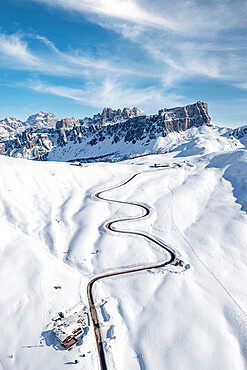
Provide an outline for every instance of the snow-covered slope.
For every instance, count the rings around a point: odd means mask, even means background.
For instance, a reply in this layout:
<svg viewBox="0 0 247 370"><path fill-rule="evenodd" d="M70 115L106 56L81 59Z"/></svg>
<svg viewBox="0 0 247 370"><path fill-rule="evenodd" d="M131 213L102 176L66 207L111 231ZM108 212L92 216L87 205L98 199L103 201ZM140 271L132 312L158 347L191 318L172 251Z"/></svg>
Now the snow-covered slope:
<svg viewBox="0 0 247 370"><path fill-rule="evenodd" d="M51 370L71 368L77 358L77 367L83 369L99 369L92 322L80 343L70 351L61 350L51 330L51 321L57 314L79 304L87 306L86 285L92 277L105 272L122 270L125 266L142 265L160 260L165 256L161 250L139 237L117 235L105 230L103 225L107 220L141 214L138 208L105 202L92 197L95 191L121 182L136 172L146 171L124 186L107 193L112 198L125 201L137 201L151 206L151 215L143 220L123 223L121 229L142 231L156 236L171 246L185 263L187 267L183 272L169 267L106 279L96 283L93 292L97 306L108 369L157 369L186 370L245 369L247 361L246 351L247 335L247 290L246 285L247 235L247 151L238 140L229 138L227 130L204 126L178 134L174 133L155 141L156 149L169 145L169 153L151 155L115 163L92 163L82 167L59 162L37 162L0 156L0 229L1 235L0 268L0 330L2 338L0 349L0 365L2 369L26 370L39 368ZM155 163L171 166L166 168L154 168ZM59 285L62 289L53 289Z"/></svg>
<svg viewBox="0 0 247 370"><path fill-rule="evenodd" d="M241 146L238 140L230 140L226 134L226 130L213 126L205 126L207 125L198 128L194 127L182 132L173 132L164 137L158 134L152 139L145 137L141 140L126 142L124 138L115 143L111 137L105 138L104 142L99 140L93 145L88 144L88 139L82 137L79 143L75 143L65 146L57 146L50 151L45 159L56 161L62 158L64 161L79 160L87 162L104 161L115 161L152 153L162 153L176 150L183 150L183 155L192 155L212 152L213 151L220 151L227 148L230 150Z"/></svg>

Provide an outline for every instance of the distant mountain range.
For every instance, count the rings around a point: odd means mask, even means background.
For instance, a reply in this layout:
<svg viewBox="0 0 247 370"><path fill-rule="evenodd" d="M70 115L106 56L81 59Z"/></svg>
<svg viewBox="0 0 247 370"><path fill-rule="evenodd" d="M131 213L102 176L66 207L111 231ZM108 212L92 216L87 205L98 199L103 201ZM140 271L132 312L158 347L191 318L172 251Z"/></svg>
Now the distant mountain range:
<svg viewBox="0 0 247 370"><path fill-rule="evenodd" d="M24 122L8 117L0 122L0 154L16 157L21 157L29 159L42 160L72 161L77 160L87 161L98 160L117 160L133 156L156 152L161 149L157 142L158 138L166 138L169 134L182 132L194 127L211 126L211 119L208 112L208 104L199 101L194 104L169 109L163 108L153 115L147 115L137 108L127 108L115 110L105 107L102 112L95 115L91 118L87 117L80 119L72 117L58 120L53 113L40 112L31 116ZM235 138L247 134L247 127L231 131L227 134ZM164 143L163 150L167 149Z"/></svg>
<svg viewBox="0 0 247 370"><path fill-rule="evenodd" d="M95 115L91 118L86 116L84 119L74 118L76 117L64 118L59 121L58 118L52 113L46 113L42 111L33 115L29 116L27 120L23 122L15 118L11 117L7 117L3 120L0 120L0 139L1 141L15 138L18 134L24 131L28 128L38 129L51 128L59 128L63 127L67 129L77 126L85 125L86 126L93 124L94 125L101 125L114 124L122 122L130 118L141 116L145 116L145 113L141 111L137 108L124 108L122 112L121 109L115 110L110 109L112 108L104 108L101 114L99 113ZM58 125L55 124L59 122Z"/></svg>

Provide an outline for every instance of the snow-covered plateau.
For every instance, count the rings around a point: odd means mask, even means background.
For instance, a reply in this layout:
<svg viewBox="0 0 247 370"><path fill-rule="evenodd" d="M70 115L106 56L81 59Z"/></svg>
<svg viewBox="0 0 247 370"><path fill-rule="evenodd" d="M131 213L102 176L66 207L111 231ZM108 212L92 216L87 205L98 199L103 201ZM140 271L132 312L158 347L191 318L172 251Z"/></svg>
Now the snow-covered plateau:
<svg viewBox="0 0 247 370"><path fill-rule="evenodd" d="M247 363L247 213L247 154L245 137L227 129L220 129L213 125L203 125L155 139L152 143L156 153L113 163L95 162L78 166L74 163L36 161L0 155L0 290L0 330L1 334L0 357L0 369L26 370L47 369L100 369L100 365L87 294L87 284L93 277L147 266L146 270L105 278L95 282L92 291L99 321L107 369L156 370L245 370ZM114 233L103 226L111 220L139 216L144 212L138 206L109 202L96 198L94 193L122 183L136 173L140 173L126 184L103 193L106 198L142 204L152 211L143 219L122 222L117 227L124 231L136 231L156 238L166 244L183 263L184 267L169 265L155 269L148 267L169 259L166 251L141 236ZM72 313L82 309L88 317L87 329L69 351L62 347L55 336L53 319L60 313Z"/></svg>

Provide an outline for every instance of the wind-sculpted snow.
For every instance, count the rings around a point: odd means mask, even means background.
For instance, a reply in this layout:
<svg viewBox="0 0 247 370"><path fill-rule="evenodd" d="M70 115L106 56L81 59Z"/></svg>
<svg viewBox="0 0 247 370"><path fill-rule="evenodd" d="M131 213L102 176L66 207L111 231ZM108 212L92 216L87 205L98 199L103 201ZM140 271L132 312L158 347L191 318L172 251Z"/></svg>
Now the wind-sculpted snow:
<svg viewBox="0 0 247 370"><path fill-rule="evenodd" d="M236 202L240 204L242 210L247 212L247 191L246 193L247 185L247 155L246 150L241 150L241 149L228 154L220 154L214 158L208 167L215 167L221 169L223 174L223 178L231 183L233 190L233 194L236 198Z"/></svg>

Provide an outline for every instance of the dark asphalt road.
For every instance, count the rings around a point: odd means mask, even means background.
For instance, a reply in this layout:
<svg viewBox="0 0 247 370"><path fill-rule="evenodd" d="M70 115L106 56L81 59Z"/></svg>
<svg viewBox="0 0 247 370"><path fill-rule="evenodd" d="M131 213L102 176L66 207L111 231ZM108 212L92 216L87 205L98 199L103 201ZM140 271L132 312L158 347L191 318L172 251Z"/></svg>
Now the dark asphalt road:
<svg viewBox="0 0 247 370"><path fill-rule="evenodd" d="M140 232L118 230L115 225L118 223L125 221L141 219L148 216L150 212L148 206L140 204L136 202L126 202L114 199L106 198L102 197L103 192L104 193L123 186L127 184L139 175L143 173L157 171L161 171L161 169L151 170L136 173L122 183L104 190L97 192L95 195L98 199L106 201L120 204L131 205L142 208L145 212L140 216L135 217L113 220L104 225L107 229L117 233L125 234L142 237L150 241L165 250L165 261L161 263L143 267L135 267L126 269L119 272L104 274L96 277L89 281L87 288L87 292L89 307L90 312L94 329L97 347L100 363L101 370L107 370L106 360L103 345L103 341L100 329L100 325L92 293L93 285L96 281L107 278L119 275L128 274L141 271L152 269L156 269L161 268L173 262L176 257L174 252L165 243L161 242L154 237ZM167 253L170 256L167 260Z"/></svg>

